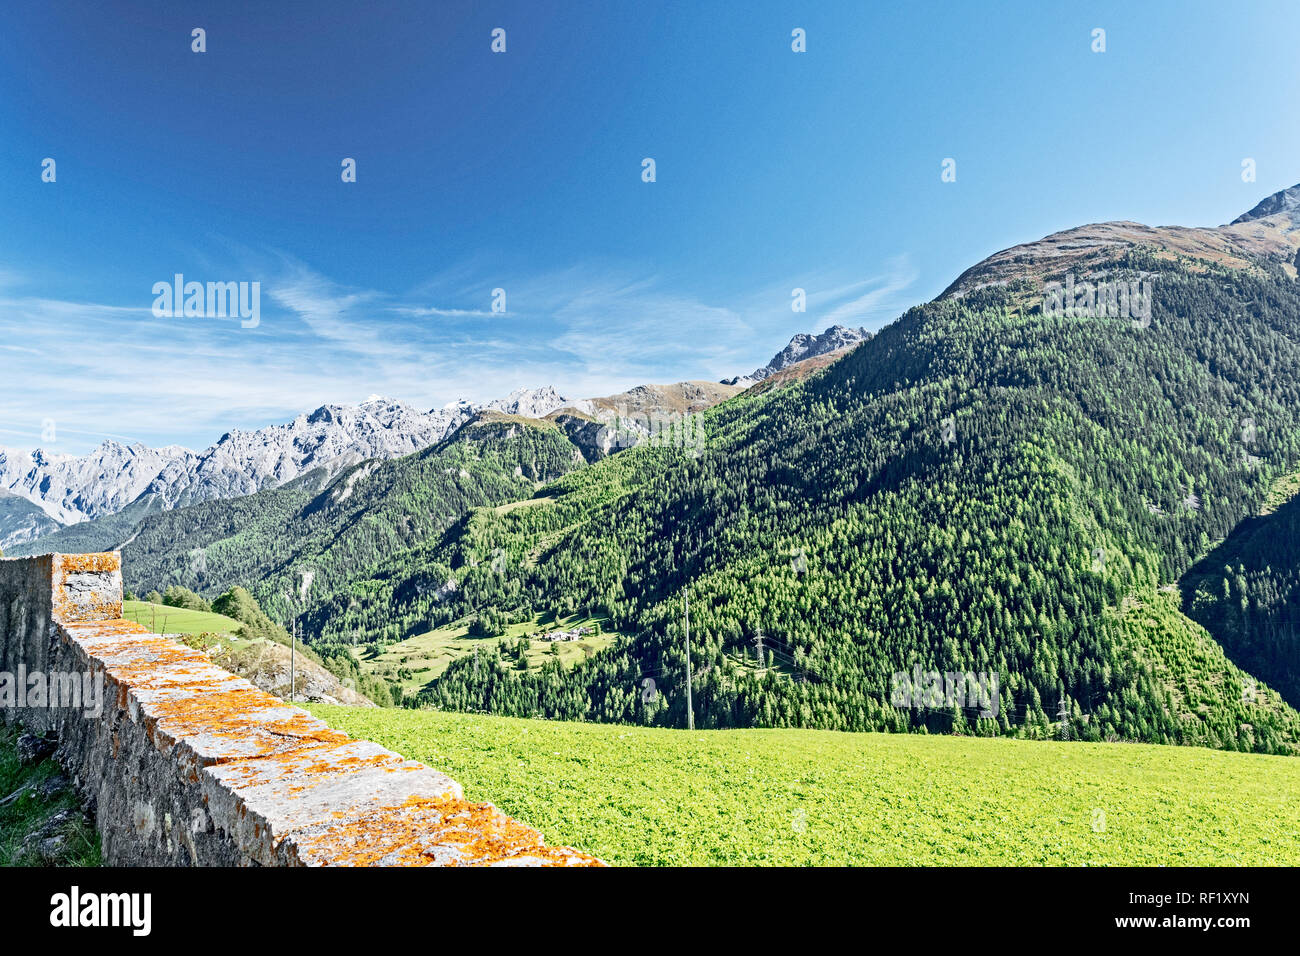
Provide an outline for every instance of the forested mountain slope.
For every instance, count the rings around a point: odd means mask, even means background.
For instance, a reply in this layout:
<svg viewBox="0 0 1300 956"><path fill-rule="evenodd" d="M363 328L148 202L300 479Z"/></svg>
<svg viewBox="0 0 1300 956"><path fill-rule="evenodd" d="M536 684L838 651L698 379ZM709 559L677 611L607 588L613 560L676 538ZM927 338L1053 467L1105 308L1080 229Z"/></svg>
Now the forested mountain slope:
<svg viewBox="0 0 1300 956"><path fill-rule="evenodd" d="M914 309L826 369L770 389L752 389L703 413L705 441L660 440L583 465L583 456L556 423L485 412L445 443L404 459L355 467L324 486L310 476L272 492L145 519L125 549L129 581L140 588L178 582L208 593L242 582L276 615L287 611L280 597L309 568L314 581L302 622L318 646L396 640L473 617L482 631L541 612L608 614L612 628L633 636L573 668L515 669L504 645L491 660L456 660L424 694L436 706L511 714L685 725L687 708L682 593L689 585L695 725L951 731L1154 741L1287 753L1300 750L1300 717L1267 682L1287 687L1288 669L1229 646L1242 671L1205 629L1182 613L1175 582L1263 505L1274 483L1300 462L1300 288L1287 209L1216 231L1091 226L989 258L937 300ZM995 707L897 708L890 702L896 674L914 670L998 675ZM1044 280L1063 280L1062 264L1079 283L1140 283L1151 308L1141 316L1044 309ZM1188 599L1194 616L1222 632L1221 615Z"/></svg>
<svg viewBox="0 0 1300 956"><path fill-rule="evenodd" d="M1300 707L1300 496L1293 496L1242 523L1229 538L1186 573L1180 582L1186 613L1209 630L1237 665L1276 688L1292 706Z"/></svg>
<svg viewBox="0 0 1300 956"><path fill-rule="evenodd" d="M1112 276L1144 277L1154 286L1152 322L1043 315L1029 287L1012 284L920 306L820 375L767 394L742 396L706 413L708 447L698 458L663 448L636 448L557 481L532 507L476 512L448 540L391 558L310 620L325 638L385 622L405 633L487 607L603 608L619 627L641 635L572 670L529 674L454 663L429 695L437 705L572 718L685 723L681 588L691 584L696 725L796 725L854 729L929 727L1119 737L1277 751L1295 749L1300 718L1267 687L1248 700L1247 677L1160 591L1260 504L1271 478L1297 461L1300 292L1293 279L1264 262L1238 270L1124 250L1106 265ZM889 702L893 672L921 669L995 671L1001 676L999 716L896 709ZM460 582L455 594L429 595L451 575ZM751 659L760 630L766 656L761 668ZM643 699L646 676L656 680L657 697Z"/></svg>
<svg viewBox="0 0 1300 956"><path fill-rule="evenodd" d="M450 439L414 455L390 461L369 461L327 480L321 473L308 474L282 487L238 499L208 502L149 517L138 525L122 551L126 586L138 591L177 583L211 597L238 583L249 587L266 609L282 620L288 609L282 595L291 588L300 602L301 571L312 572L311 599L350 582L361 568L371 566L390 553L444 532L468 509L528 496L539 483L562 475L583 462L577 451L552 424L483 412Z"/></svg>

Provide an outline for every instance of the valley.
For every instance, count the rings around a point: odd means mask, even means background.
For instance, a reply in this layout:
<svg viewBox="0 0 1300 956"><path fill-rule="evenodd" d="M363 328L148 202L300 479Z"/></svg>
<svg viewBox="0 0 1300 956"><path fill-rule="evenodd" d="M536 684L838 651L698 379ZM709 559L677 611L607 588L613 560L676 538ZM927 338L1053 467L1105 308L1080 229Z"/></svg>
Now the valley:
<svg viewBox="0 0 1300 956"><path fill-rule="evenodd" d="M36 548L103 535L121 539L128 585L136 591L176 584L210 597L242 584L278 623L295 619L315 651L385 683L392 701L509 716L679 727L687 724L684 590L691 594L691 716L698 728L788 727L1185 744L1272 754L1300 753L1300 715L1295 709L1296 636L1285 616L1244 632L1211 598L1235 585L1205 584L1212 549L1236 546L1254 514L1285 529L1300 451L1300 294L1294 276L1296 206L1284 196L1225 228L1192 230L1121 223L1089 226L997 254L875 334L838 328L796 339L767 366L731 385L688 382L573 402L552 389L524 390L475 410L424 449L384 459L340 457L244 497L219 497L158 511L142 499L117 512L39 539ZM951 706L899 709L888 702L892 674L913 669L998 673L999 702L988 714ZM1143 288L1141 323L1115 310L1046 309L1042 282ZM547 625L599 623L601 635L547 647L519 640ZM609 427L663 415L666 440L609 441ZM671 438L686 419L699 420L699 442ZM1295 565L1289 550L1263 565Z"/></svg>
<svg viewBox="0 0 1300 956"><path fill-rule="evenodd" d="M1247 948L1294 928L1283 879L1300 861L1300 128L1291 122L1300 3L1175 0L1113 4L662 3L125 3L11 4L0 32L5 248L0 255L0 867L25 867L5 899L17 930L186 943L232 880L272 906L236 906L235 931L278 940L297 902L313 923L294 942L376 936L366 917L331 904L382 895L386 911L432 912L430 886L528 869L543 888L571 894L588 880L700 879L703 898L745 914L752 868L775 899L822 879L866 902L866 923L1004 941L1129 937ZM502 897L484 893L486 921L457 894L454 922L499 924Z"/></svg>

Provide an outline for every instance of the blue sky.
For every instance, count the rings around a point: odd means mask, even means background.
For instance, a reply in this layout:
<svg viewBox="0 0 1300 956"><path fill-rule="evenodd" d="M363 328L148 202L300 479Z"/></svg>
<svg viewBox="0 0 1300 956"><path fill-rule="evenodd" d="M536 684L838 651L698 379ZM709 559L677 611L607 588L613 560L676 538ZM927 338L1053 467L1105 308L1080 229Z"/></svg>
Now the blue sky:
<svg viewBox="0 0 1300 956"><path fill-rule="evenodd" d="M0 40L0 445L81 453L107 437L204 448L231 427L258 428L321 405L385 394L424 408L550 383L573 397L612 393L643 382L731 376L761 365L795 333L838 323L880 327L991 252L1081 223L1125 218L1154 224L1219 225L1300 178L1300 76L1294 52L1300 13L1296 3L978 4L565 2L547 3L25 4L10 8ZM152 286L179 273L188 280L261 282L261 325L251 330L230 319L154 318ZM791 312L793 287L807 289L807 313ZM357 182L341 182L342 158L357 160ZM206 53L191 52L192 28L206 29ZM657 182L642 183L642 158L655 158ZM491 312L492 289L505 289L507 313ZM490 51L494 27L506 29L506 53ZM791 51L793 28L807 31L807 53ZM1241 181L1244 157L1256 160L1258 182ZM941 162L956 159L957 182L941 182ZM56 159L56 182L41 182L43 158ZM1106 53L1090 50L1095 27L1106 29ZM56 443L40 441L43 420L56 422Z"/></svg>

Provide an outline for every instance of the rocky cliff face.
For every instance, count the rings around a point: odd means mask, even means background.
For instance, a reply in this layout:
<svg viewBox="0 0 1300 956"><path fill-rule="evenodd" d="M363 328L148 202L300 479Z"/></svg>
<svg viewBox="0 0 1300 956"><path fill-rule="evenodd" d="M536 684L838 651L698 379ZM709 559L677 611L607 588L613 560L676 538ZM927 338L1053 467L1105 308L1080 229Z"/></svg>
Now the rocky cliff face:
<svg viewBox="0 0 1300 956"><path fill-rule="evenodd" d="M39 513L10 502L0 505L0 548L29 541L62 527L113 514L140 500L154 509L169 509L208 500L244 496L283 483L320 468L329 476L363 460L400 457L439 442L470 418L476 408L465 401L425 413L389 399L374 398L358 406L327 405L284 424L253 431L231 431L201 454L176 446L158 449L107 441L85 456L54 455L40 449L30 454L0 448L0 491L32 503Z"/></svg>
<svg viewBox="0 0 1300 956"><path fill-rule="evenodd" d="M33 502L50 517L61 524L69 524L116 512L137 498L165 467L183 468L197 460L195 453L176 445L155 450L139 443L126 445L113 441L106 441L91 453L83 456L57 455L38 449L30 454L0 448L0 489Z"/></svg>
<svg viewBox="0 0 1300 956"><path fill-rule="evenodd" d="M834 325L817 335L802 333L795 335L781 352L777 353L768 364L745 376L724 380L723 384L747 387L804 360L854 346L870 338L872 334L864 328L851 329L838 325Z"/></svg>
<svg viewBox="0 0 1300 956"><path fill-rule="evenodd" d="M1293 226L1300 226L1300 183L1267 197L1250 210L1237 218L1230 225L1238 225L1255 221L1269 220L1280 215Z"/></svg>
<svg viewBox="0 0 1300 956"><path fill-rule="evenodd" d="M0 491L0 551L36 539L59 529L61 525L45 513L39 506L24 498L5 491Z"/></svg>
<svg viewBox="0 0 1300 956"><path fill-rule="evenodd" d="M291 422L253 431L231 431L193 461L175 461L160 471L138 497L168 509L204 501L249 495L267 487L274 487L318 468L331 475L367 459L388 459L407 455L440 441L469 419L475 409L467 403L458 403L424 413L396 401L377 398L358 406L326 405Z"/></svg>
<svg viewBox="0 0 1300 956"><path fill-rule="evenodd" d="M517 389L504 398L489 402L482 408L500 411L506 414L515 415L531 418L542 418L558 409L572 404L572 400L564 396L551 386L533 389L523 388Z"/></svg>

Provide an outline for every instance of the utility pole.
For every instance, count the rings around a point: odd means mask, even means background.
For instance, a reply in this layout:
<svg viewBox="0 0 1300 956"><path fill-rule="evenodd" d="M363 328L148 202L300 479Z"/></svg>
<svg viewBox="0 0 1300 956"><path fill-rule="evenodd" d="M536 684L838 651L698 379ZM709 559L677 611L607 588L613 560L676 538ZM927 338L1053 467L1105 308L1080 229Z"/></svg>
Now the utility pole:
<svg viewBox="0 0 1300 956"><path fill-rule="evenodd" d="M292 590L284 592L290 616L290 626L289 630L291 641L291 703L296 700L296 663L295 659L297 623L293 608L293 597Z"/></svg>
<svg viewBox="0 0 1300 956"><path fill-rule="evenodd" d="M692 691L692 678L690 648L689 609L689 586L684 590L685 612L686 665L687 673L687 693L688 729L694 731Z"/></svg>

